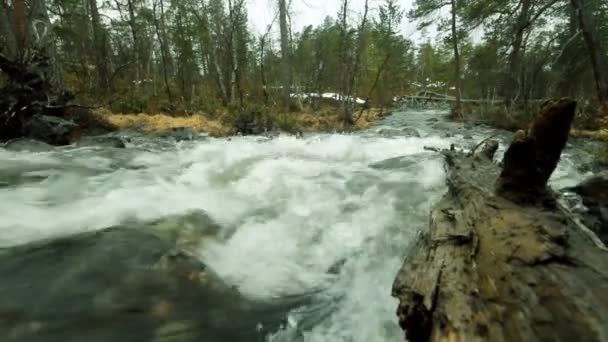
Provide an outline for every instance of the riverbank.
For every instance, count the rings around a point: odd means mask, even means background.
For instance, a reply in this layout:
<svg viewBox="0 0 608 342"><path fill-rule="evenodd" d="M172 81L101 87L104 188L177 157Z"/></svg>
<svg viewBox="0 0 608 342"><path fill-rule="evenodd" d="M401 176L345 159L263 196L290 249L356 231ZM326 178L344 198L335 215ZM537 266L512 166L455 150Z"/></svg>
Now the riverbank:
<svg viewBox="0 0 608 342"><path fill-rule="evenodd" d="M164 113L113 113L106 109L100 109L96 111L97 116L106 122L120 129L138 128L145 132L156 133L178 128L189 128L198 133L207 133L213 136L226 136L241 133L249 134L273 130L284 131L289 133L304 132L314 132L352 130L359 130L369 128L374 122L383 117L383 111L375 108L358 112L354 114L355 123L347 128L343 123L336 108L323 108L318 111L306 110L299 112L290 112L272 111L268 113L253 112L245 114L232 114L225 111L212 115L201 113L177 116Z"/></svg>
<svg viewBox="0 0 608 342"><path fill-rule="evenodd" d="M464 104L462 110L457 114L453 109L450 115L450 119L454 121L459 121L481 123L497 128L514 132L521 129L527 129L535 118L535 113L541 110L545 103L541 102L531 102L525 105L516 105L511 108L507 108L502 105L470 104ZM601 141L608 141L608 112L604 109L598 110L594 104L587 103L579 104L574 122L570 133L572 137L585 138Z"/></svg>

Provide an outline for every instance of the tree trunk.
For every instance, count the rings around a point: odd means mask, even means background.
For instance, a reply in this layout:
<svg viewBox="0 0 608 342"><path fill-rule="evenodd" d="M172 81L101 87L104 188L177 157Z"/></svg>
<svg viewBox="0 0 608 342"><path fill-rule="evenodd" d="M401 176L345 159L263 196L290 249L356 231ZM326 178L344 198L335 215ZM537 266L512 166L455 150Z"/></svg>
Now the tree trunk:
<svg viewBox="0 0 608 342"><path fill-rule="evenodd" d="M0 53L4 53L7 57L11 58L15 58L17 55L17 39L15 35L14 26L13 16L5 0L0 0L0 47Z"/></svg>
<svg viewBox="0 0 608 342"><path fill-rule="evenodd" d="M133 45L135 60L136 75L137 87L143 86L145 84L142 82L143 78L143 69L144 59L141 54L141 47L137 27L135 14L135 10L133 0L127 0L127 4L129 16L129 20L128 21L133 41Z"/></svg>
<svg viewBox="0 0 608 342"><path fill-rule="evenodd" d="M241 85L241 67L239 57L239 38L242 33L241 29L242 14L244 2L243 0L237 0L233 5L232 0L229 1L230 36L230 48L229 48L231 57L230 70L230 101L233 102L238 94L241 107L243 106L244 100Z"/></svg>
<svg viewBox="0 0 608 342"><path fill-rule="evenodd" d="M367 27L367 20L369 8L369 1L365 0L363 17L360 25L358 31L358 40L357 49L355 53L355 59L348 85L347 91L345 95L347 99L351 99L356 94L358 78L360 73L361 56L365 48L365 35ZM353 100L346 103L350 106L348 110L351 114L354 111L353 104L356 103L356 99L354 97ZM353 123L357 120L351 119Z"/></svg>
<svg viewBox="0 0 608 342"><path fill-rule="evenodd" d="M352 113L350 109L349 100L346 94L348 91L348 84L349 74L351 71L349 67L350 64L348 60L348 50L349 46L348 41L349 36L348 31L347 15L348 9L348 0L343 0L341 11L340 25L341 35L340 40L341 74L341 81L340 94L342 97L342 120L344 124L351 125L353 121Z"/></svg>
<svg viewBox="0 0 608 342"><path fill-rule="evenodd" d="M48 12L46 0L33 0L31 3L30 20L32 23L29 27L31 31L28 36L31 37L34 47L40 50L41 53L48 57L50 65L45 75L51 84L59 88L63 88L63 79L61 66L57 58L57 48L55 43L56 39Z"/></svg>
<svg viewBox="0 0 608 342"><path fill-rule="evenodd" d="M571 0L571 4L576 12L581 30L588 49L592 64L596 85L597 95L600 102L601 103L608 105L608 62L606 52L601 44L593 16L589 8L589 3L584 0Z"/></svg>
<svg viewBox="0 0 608 342"><path fill-rule="evenodd" d="M24 51L26 44L26 9L25 0L15 0L13 4L14 8L14 17L15 35L17 43L18 55L22 55Z"/></svg>
<svg viewBox="0 0 608 342"><path fill-rule="evenodd" d="M580 40L579 22L576 11L571 6L568 11L569 17L568 26L568 30L570 37L562 47L559 56L555 59L555 63L559 70L560 74L563 75L558 81L556 87L557 95L560 96L576 97L576 90L581 78L583 63L580 62L586 59L584 57L585 52L581 50L579 45L577 44Z"/></svg>
<svg viewBox="0 0 608 342"><path fill-rule="evenodd" d="M457 7L456 0L451 0L451 19L452 41L454 56L454 79L456 91L456 102L455 106L456 112L461 114L461 99L462 89L461 72L460 68L461 66L458 35L457 28Z"/></svg>
<svg viewBox="0 0 608 342"><path fill-rule="evenodd" d="M509 57L508 72L506 79L504 92L505 94L505 104L508 106L515 100L519 92L520 88L521 62L522 57L521 54L522 46L524 39L525 31L528 27L529 23L529 14L532 4L532 0L521 0L521 9L519 12L514 31L514 38L512 44L512 50Z"/></svg>
<svg viewBox="0 0 608 342"><path fill-rule="evenodd" d="M482 153L443 152L446 159L449 191L434 207L431 213L430 230L421 233L413 246L395 280L392 293L400 302L397 314L409 341L605 341L608 336L608 295L608 251L601 241L575 217L555 200L546 183L557 163L568 138L569 128L574 117L576 104L569 100L562 100L547 108L537 119L530 130L518 132L505 155L502 172L491 159L498 146L496 141L487 144Z"/></svg>
<svg viewBox="0 0 608 342"><path fill-rule="evenodd" d="M269 102L269 95L267 89L267 81L265 67L265 53L266 45L265 47L267 36L265 35L260 38L260 74L262 85L262 89L264 100L264 104L267 106Z"/></svg>
<svg viewBox="0 0 608 342"><path fill-rule="evenodd" d="M222 72L222 69L219 62L217 42L212 40L212 29L208 14L209 11L207 6L204 1L201 1L201 6L204 13L202 15L198 15L196 11L193 12L198 19L203 31L202 38L203 44L200 45L207 48L206 57L206 62L208 70L210 71L217 86L220 92L223 104L227 106L229 99ZM221 31L216 26L216 29L218 36Z"/></svg>
<svg viewBox="0 0 608 342"><path fill-rule="evenodd" d="M167 69L168 65L167 50L165 46L165 37L163 27L165 25L160 22L157 16L156 9L157 4L156 0L153 3L153 17L157 35L160 45L160 52L161 52L163 75L165 87L169 102L172 103L173 99L171 89L169 82L168 71ZM160 0L161 18L164 22L164 11L162 1L164 0Z"/></svg>
<svg viewBox="0 0 608 342"><path fill-rule="evenodd" d="M280 25L281 47L281 54L282 92L284 105L288 105L290 100L291 86L292 77L291 74L290 58L289 39L289 31L287 23L287 9L285 0L279 0L279 21Z"/></svg>
<svg viewBox="0 0 608 342"><path fill-rule="evenodd" d="M108 79L109 81L108 73L106 45L106 34L104 30L101 26L100 16L96 0L89 0L89 4L93 31L93 38L95 50L95 56L97 71L97 78L99 90L106 95L109 88Z"/></svg>

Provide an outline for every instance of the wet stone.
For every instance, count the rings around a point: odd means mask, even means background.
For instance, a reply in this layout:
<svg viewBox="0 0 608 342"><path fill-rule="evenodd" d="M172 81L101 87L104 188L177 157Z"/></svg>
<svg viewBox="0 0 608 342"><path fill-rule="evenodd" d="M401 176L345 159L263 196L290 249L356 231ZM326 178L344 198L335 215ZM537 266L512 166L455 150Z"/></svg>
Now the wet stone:
<svg viewBox="0 0 608 342"><path fill-rule="evenodd" d="M25 138L20 138L9 141L2 146L8 150L20 152L46 152L50 151L54 149L54 147L44 142L36 140Z"/></svg>
<svg viewBox="0 0 608 342"><path fill-rule="evenodd" d="M87 146L98 147L121 148L125 148L126 146L124 141L120 137L112 136L98 136L94 137L86 137L81 139L77 144L77 146L83 147Z"/></svg>
<svg viewBox="0 0 608 342"><path fill-rule="evenodd" d="M244 297L232 286L226 283L201 261L176 246L176 240L157 235L153 229L141 229L136 226L124 226L0 250L0 341L38 342L55 341L131 342L168 341L257 341L284 322L287 312L303 302L262 303ZM255 326L262 320L268 330L258 331ZM178 327L169 322L189 322Z"/></svg>

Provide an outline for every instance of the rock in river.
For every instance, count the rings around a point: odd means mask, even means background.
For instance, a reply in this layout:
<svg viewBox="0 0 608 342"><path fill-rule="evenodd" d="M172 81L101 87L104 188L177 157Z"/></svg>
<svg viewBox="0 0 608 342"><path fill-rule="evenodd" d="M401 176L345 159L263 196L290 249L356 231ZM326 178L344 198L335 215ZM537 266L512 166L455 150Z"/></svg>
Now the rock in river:
<svg viewBox="0 0 608 342"><path fill-rule="evenodd" d="M26 151L29 152L46 152L51 151L54 147L44 142L36 140L25 138L19 138L8 141L2 146L8 150L22 152Z"/></svg>
<svg viewBox="0 0 608 342"><path fill-rule="evenodd" d="M582 197L583 203L588 210L582 217L584 223L597 234L598 237L606 244L608 244L608 170L597 174L588 179L572 189L572 190Z"/></svg>
<svg viewBox="0 0 608 342"><path fill-rule="evenodd" d="M190 232L166 235L169 223L158 223L147 229L123 226L0 250L0 341L42 342L55 341L119 342L202 341L263 341L266 334L276 330L286 316L286 312L302 302L263 303L246 298L236 289L223 282L212 270L185 249L180 248L179 240L189 237L200 238Z"/></svg>
<svg viewBox="0 0 608 342"><path fill-rule="evenodd" d="M35 115L25 123L24 130L28 133L27 136L31 138L45 142L52 145L69 145L77 134L78 129L78 125L73 122L56 117L43 115Z"/></svg>
<svg viewBox="0 0 608 342"><path fill-rule="evenodd" d="M172 138L177 141L189 141L194 140L199 136L191 127L177 127L160 133L160 136L164 138Z"/></svg>
<svg viewBox="0 0 608 342"><path fill-rule="evenodd" d="M78 146L106 147L113 148L125 148L126 146L124 141L120 137L108 135L104 135L100 136L95 136L85 137L78 141Z"/></svg>
<svg viewBox="0 0 608 342"><path fill-rule="evenodd" d="M406 127L402 129L390 128L382 128L378 133L386 137L419 137L421 136L419 132L414 128L408 127Z"/></svg>

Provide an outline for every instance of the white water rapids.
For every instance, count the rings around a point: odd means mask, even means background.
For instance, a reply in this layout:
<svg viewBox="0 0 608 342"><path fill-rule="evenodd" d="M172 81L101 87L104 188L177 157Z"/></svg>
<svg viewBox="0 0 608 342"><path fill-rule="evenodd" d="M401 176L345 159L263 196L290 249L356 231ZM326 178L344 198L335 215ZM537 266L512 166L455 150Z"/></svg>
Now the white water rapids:
<svg viewBox="0 0 608 342"><path fill-rule="evenodd" d="M430 206L445 192L443 163L438 154L423 150L424 146L449 147L451 143L468 147L493 132L488 128L461 129L459 125L439 121L442 127L427 119L439 116L439 112L397 113L373 129L353 135L329 134L308 135L301 139L285 135L272 139L257 137L238 137L174 143L136 140L125 149L86 147L69 147L37 152L0 150L0 248L46 238L119 225L127 220L150 220L201 209L223 228L221 235L208 238L200 248L200 257L224 279L249 297L266 299L316 292L324 304L322 314L301 313L296 309L289 319L289 326L269 338L278 341L403 341L403 335L396 322L395 310L397 303L390 295L392 282L401 264L408 245L419 230L426 228ZM583 177L567 154L552 180L555 187L571 185ZM406 125L419 131L422 137L410 137L386 130L399 130ZM456 135L444 138L447 130Z"/></svg>

